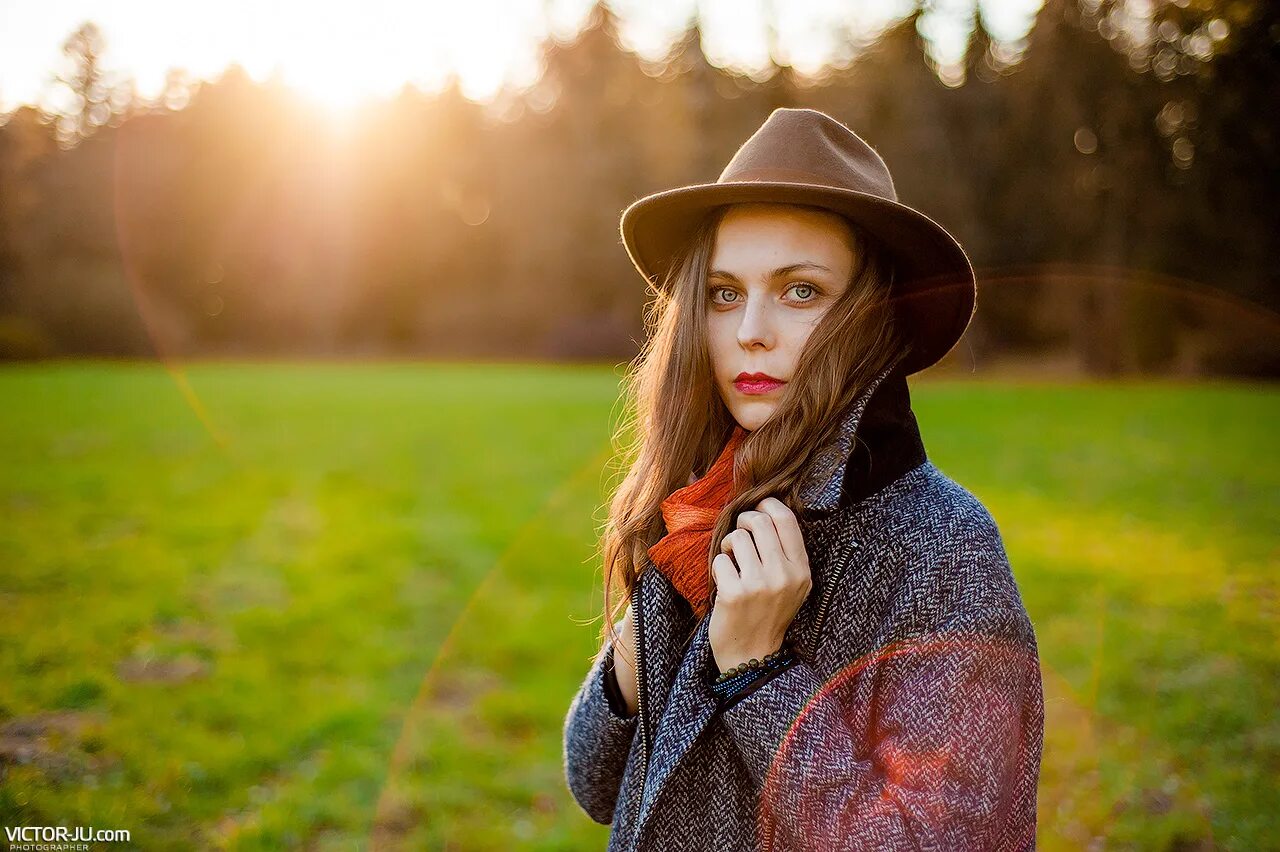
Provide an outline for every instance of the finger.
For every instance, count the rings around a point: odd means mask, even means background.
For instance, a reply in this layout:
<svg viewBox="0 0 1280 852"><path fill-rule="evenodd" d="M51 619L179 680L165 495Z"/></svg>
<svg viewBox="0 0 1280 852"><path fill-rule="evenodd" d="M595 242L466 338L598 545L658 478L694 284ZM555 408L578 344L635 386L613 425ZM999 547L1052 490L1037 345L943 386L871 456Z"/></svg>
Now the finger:
<svg viewBox="0 0 1280 852"><path fill-rule="evenodd" d="M770 516L772 520L783 552L789 560L797 562L808 560L802 533L795 515L783 502L770 496L757 504L757 510Z"/></svg>
<svg viewBox="0 0 1280 852"><path fill-rule="evenodd" d="M743 529L735 529L723 538L721 548L732 555L741 578L742 586L749 589L759 588L764 579L764 571L750 531Z"/></svg>
<svg viewBox="0 0 1280 852"><path fill-rule="evenodd" d="M712 571L716 586L716 592L717 596L723 595L727 597L734 597L741 588L741 579L732 558L727 553L720 553L712 561Z"/></svg>
<svg viewBox="0 0 1280 852"><path fill-rule="evenodd" d="M788 572L787 557L781 544L773 518L767 512L755 511L748 511L740 514L737 522L738 526L751 532L755 546L766 572L770 574L777 573L784 575Z"/></svg>

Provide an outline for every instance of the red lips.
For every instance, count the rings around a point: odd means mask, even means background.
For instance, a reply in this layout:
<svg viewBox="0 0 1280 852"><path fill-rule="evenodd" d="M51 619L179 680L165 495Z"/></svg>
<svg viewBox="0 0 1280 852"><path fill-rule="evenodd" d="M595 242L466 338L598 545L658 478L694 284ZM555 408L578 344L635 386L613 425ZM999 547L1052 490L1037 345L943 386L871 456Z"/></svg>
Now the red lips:
<svg viewBox="0 0 1280 852"><path fill-rule="evenodd" d="M768 393L786 384L784 380L760 372L752 373L742 372L734 379L734 386L741 392L752 395Z"/></svg>

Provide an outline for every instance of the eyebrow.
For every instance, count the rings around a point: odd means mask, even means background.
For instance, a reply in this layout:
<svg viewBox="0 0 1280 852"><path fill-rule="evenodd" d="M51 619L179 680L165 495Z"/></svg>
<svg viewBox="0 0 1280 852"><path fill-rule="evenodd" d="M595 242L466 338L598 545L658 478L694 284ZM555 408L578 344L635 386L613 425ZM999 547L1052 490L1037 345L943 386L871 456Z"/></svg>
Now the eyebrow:
<svg viewBox="0 0 1280 852"><path fill-rule="evenodd" d="M820 264L805 261L779 267L771 271L768 277L773 278L780 277L800 269L816 269L830 273L831 269ZM741 281L736 276L726 270L715 270L709 273L708 278L724 278L737 282Z"/></svg>

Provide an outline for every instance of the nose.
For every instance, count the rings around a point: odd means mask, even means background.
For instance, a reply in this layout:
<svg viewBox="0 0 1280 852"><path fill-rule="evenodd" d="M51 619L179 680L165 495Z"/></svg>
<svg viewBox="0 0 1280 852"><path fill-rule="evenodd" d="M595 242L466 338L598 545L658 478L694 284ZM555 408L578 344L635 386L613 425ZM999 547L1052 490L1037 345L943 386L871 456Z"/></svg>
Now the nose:
<svg viewBox="0 0 1280 852"><path fill-rule="evenodd" d="M766 299L748 299L746 306L741 312L741 320L737 333L739 344L744 349L760 348L769 349L773 347L775 332L773 328L773 318L770 313Z"/></svg>

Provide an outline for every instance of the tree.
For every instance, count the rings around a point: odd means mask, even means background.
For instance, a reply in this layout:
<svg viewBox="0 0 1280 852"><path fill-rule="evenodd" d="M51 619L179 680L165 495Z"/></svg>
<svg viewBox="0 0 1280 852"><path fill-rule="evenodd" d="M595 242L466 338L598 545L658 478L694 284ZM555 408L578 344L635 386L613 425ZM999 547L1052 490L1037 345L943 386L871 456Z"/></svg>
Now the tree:
<svg viewBox="0 0 1280 852"><path fill-rule="evenodd" d="M96 23L88 21L79 26L62 45L62 50L68 59L69 69L53 77L54 86L61 86L65 104L61 110L55 106L46 113L46 120L54 122L59 143L65 147L70 147L93 133L96 128L107 123L112 115L111 101L112 91L102 64L102 57L106 47L105 38Z"/></svg>

